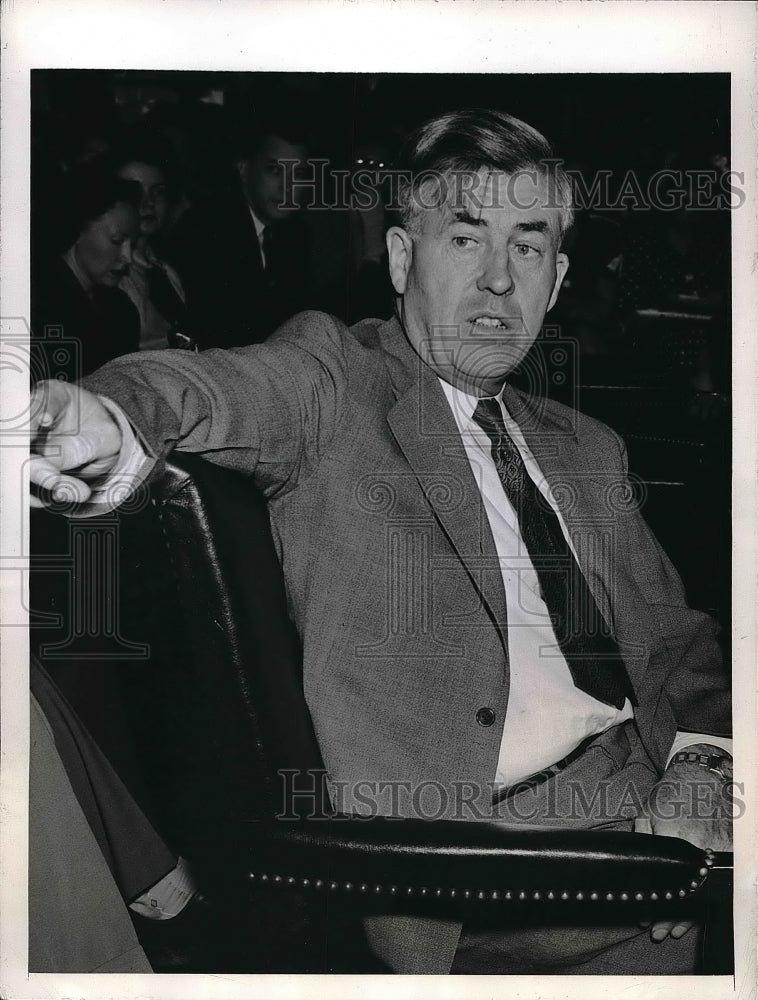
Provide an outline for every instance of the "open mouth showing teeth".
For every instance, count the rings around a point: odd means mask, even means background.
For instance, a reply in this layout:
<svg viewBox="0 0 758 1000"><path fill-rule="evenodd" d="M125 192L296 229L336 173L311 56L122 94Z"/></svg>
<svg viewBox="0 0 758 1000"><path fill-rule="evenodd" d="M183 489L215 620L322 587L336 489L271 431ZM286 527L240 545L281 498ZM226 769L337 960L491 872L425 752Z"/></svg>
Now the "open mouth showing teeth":
<svg viewBox="0 0 758 1000"><path fill-rule="evenodd" d="M478 317L473 320L474 325L492 328L505 328L506 325L502 319L491 317Z"/></svg>

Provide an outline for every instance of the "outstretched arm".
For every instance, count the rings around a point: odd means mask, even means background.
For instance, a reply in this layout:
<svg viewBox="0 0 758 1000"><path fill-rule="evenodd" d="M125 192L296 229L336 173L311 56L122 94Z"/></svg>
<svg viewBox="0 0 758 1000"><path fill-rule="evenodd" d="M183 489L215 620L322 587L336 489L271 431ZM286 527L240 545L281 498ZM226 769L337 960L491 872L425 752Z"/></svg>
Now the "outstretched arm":
<svg viewBox="0 0 758 1000"><path fill-rule="evenodd" d="M298 315L264 344L227 351L215 350L199 354L177 351L151 352L117 359L82 381L82 387L42 382L34 392L45 396L32 431L35 457L33 481L45 491L66 490L68 500L87 501L93 480L123 466L121 419L135 428L153 464L174 449L202 454L213 462L253 475L267 497L290 489L317 464L329 444L341 415L341 402L348 377L345 345L349 334L331 317L316 313Z"/></svg>

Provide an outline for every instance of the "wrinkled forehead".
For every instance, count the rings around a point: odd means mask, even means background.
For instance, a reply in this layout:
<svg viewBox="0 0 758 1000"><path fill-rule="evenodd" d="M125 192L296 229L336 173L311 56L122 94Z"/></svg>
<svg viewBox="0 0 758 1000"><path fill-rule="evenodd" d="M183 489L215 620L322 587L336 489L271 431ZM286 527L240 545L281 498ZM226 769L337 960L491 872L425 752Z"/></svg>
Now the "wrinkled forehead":
<svg viewBox="0 0 758 1000"><path fill-rule="evenodd" d="M526 217L546 221L556 240L560 238L563 207L560 202L558 187L545 169L534 166L510 173L483 167L477 170L448 171L424 178L417 190L416 209L423 220L426 216L430 225L442 227L462 217L478 220L482 217L498 218L502 224L522 222Z"/></svg>

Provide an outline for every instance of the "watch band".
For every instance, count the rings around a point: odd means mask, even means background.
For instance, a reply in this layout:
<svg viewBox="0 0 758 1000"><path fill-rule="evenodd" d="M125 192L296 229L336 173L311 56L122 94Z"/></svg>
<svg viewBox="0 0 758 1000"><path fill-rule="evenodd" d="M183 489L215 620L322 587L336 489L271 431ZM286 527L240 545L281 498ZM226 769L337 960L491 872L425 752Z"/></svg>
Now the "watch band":
<svg viewBox="0 0 758 1000"><path fill-rule="evenodd" d="M728 756L717 754L710 754L702 752L692 751L679 751L672 757L671 764L680 763L694 763L720 775L726 780L731 779L731 773L728 774L723 770L726 764L731 772L732 765L732 761Z"/></svg>

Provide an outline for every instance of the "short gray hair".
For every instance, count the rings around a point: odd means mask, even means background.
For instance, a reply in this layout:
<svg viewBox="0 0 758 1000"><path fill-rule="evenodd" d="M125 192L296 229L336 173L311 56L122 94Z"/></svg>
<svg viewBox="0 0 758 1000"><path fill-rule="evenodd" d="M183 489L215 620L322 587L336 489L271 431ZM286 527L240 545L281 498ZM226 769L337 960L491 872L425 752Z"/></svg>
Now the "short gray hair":
<svg viewBox="0 0 758 1000"><path fill-rule="evenodd" d="M431 207L422 194L425 187L436 183L438 188L438 204L443 204L450 196L450 179L484 169L497 170L510 175L523 171L538 172L552 181L561 215L560 236L564 236L573 223L574 214L572 185L570 179L546 138L530 125L502 111L491 109L467 109L443 114L427 121L411 134L401 150L398 163L401 179L398 188L398 207L403 227L412 233L416 230L420 207Z"/></svg>

